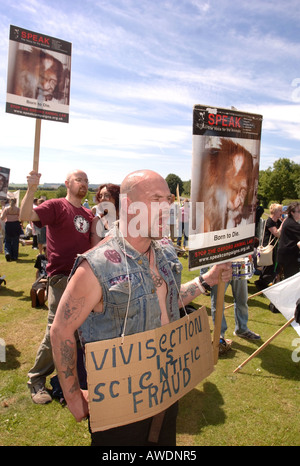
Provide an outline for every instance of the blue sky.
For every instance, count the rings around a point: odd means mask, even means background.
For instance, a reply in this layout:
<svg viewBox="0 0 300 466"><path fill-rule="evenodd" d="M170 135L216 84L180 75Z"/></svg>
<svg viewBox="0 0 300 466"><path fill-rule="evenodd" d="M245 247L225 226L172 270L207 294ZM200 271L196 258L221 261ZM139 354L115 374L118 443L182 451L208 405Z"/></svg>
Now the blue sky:
<svg viewBox="0 0 300 466"><path fill-rule="evenodd" d="M277 159L284 156L300 164L300 4L298 0L276 1L253 0L234 3L228 0L41 0L0 0L0 109L0 165L11 169L10 182L26 183L26 175L32 168L35 126L34 119L5 113L9 25L14 25L72 42L72 60L70 120L68 124L42 120L40 155L41 182L64 182L66 173L75 168L85 169L91 183L113 182L119 184L127 174L137 169L149 168L155 170L165 177L173 172L185 180L191 179L192 143L192 112L194 104L203 104L216 107L235 107L240 110L263 114L263 126L260 168L265 171Z"/></svg>

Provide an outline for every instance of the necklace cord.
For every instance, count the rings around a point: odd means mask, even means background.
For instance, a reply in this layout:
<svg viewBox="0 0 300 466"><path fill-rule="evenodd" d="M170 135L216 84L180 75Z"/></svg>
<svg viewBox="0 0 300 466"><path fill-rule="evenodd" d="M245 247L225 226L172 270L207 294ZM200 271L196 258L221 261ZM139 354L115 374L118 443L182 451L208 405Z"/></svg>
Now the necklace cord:
<svg viewBox="0 0 300 466"><path fill-rule="evenodd" d="M128 293L128 299L126 313L124 321L123 330L122 335L121 333L122 340L121 344L125 343L124 342L125 333L128 316L131 297L131 283L130 279L127 259L125 242L123 234L122 235L122 236L124 252L126 268L126 272L128 281L129 292ZM173 277L173 278L177 292L186 316L189 318L189 314L187 312L184 304L173 272L171 267L169 267L170 270ZM161 248L161 251L168 265L169 265L166 257L164 253L163 248ZM153 251L154 259L154 264L156 264L155 255L155 251ZM149 266L151 272L150 261L150 255L149 257ZM150 246L146 252L147 253L149 249L151 252L151 244Z"/></svg>
<svg viewBox="0 0 300 466"><path fill-rule="evenodd" d="M121 333L122 340L121 344L125 343L124 342L125 333L128 316L129 311L129 307L131 298L131 283L129 273L128 264L127 259L125 241L124 236L122 233L123 244L125 261L126 267L126 271L128 282L128 299L126 313L124 321L123 330L122 335Z"/></svg>

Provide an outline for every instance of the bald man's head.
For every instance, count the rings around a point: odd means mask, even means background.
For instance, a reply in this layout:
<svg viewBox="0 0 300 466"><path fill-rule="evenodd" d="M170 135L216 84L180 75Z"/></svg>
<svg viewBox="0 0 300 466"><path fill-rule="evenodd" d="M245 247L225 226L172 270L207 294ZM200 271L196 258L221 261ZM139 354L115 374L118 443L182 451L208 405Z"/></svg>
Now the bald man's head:
<svg viewBox="0 0 300 466"><path fill-rule="evenodd" d="M140 230L136 227L135 235L145 236L154 238L161 237L164 230L165 219L169 213L169 207L172 201L171 195L168 185L163 177L157 173L151 170L138 170L127 175L121 185L121 190L120 190L123 206L121 210L121 219L125 220L133 225L140 227Z"/></svg>
<svg viewBox="0 0 300 466"><path fill-rule="evenodd" d="M74 196L79 199L81 199L86 196L88 189L88 179L86 173L78 169L77 169L72 172L71 172L67 175L65 183L67 190L68 196Z"/></svg>
<svg viewBox="0 0 300 466"><path fill-rule="evenodd" d="M168 186L166 182L162 176L155 172L151 170L139 170L133 172L126 176L121 185L120 192L122 194L127 194L131 200L135 200L137 196L153 192L154 185L159 184L164 189L169 190Z"/></svg>

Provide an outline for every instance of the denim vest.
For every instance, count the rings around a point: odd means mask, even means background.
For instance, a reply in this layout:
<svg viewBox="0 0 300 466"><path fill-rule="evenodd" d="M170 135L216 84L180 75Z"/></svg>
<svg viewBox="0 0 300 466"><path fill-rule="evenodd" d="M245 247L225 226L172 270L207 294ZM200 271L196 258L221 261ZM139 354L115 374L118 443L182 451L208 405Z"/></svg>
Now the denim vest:
<svg viewBox="0 0 300 466"><path fill-rule="evenodd" d="M73 273L82 260L87 260L93 272L101 285L103 294L103 312L92 311L79 329L79 335L83 344L90 342L119 337L123 334L128 335L153 329L161 326L161 313L159 302L150 272L148 259L132 247L123 237L119 236L118 228L114 226L111 231L108 239L86 253L79 256L74 264ZM178 259L173 245L166 238L159 241L152 241L152 247L155 254L157 269L165 281L167 286L166 308L170 322L179 319L178 292L180 290L182 266ZM124 333L125 319L128 307L129 309ZM128 273L130 278L130 285L129 287Z"/></svg>

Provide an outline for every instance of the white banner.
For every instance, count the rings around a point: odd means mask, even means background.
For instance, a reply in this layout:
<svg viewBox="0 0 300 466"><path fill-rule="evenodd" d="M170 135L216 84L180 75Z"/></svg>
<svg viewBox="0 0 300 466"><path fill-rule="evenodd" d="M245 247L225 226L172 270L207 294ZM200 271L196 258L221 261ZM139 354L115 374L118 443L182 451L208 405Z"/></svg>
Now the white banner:
<svg viewBox="0 0 300 466"><path fill-rule="evenodd" d="M263 291L264 295L268 298L283 315L289 321L294 315L297 301L300 297L300 271L299 273L272 286ZM292 325L295 330L300 337L300 325L293 321L291 325Z"/></svg>

